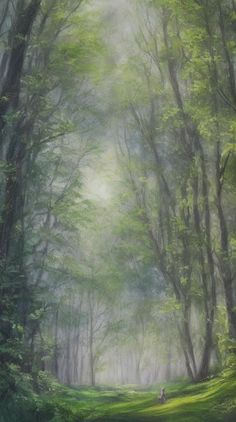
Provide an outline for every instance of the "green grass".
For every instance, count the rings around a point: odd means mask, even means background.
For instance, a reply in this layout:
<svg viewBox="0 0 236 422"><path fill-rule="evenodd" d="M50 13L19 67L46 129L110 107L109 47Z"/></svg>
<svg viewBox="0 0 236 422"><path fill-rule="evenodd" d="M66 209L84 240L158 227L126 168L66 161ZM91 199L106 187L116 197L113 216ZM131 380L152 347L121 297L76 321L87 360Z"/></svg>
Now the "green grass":
<svg viewBox="0 0 236 422"><path fill-rule="evenodd" d="M225 374L208 381L196 384L190 384L185 382L166 384L167 402L163 405L159 404L157 398L160 389L160 385L146 390L133 386L110 388L106 387L92 388L64 389L60 394L45 400L48 401L48 405L56 409L57 416L53 417L49 422L78 422L82 421L99 422L159 422L218 422L223 421L232 422L236 422L236 379L235 372L228 370Z"/></svg>
<svg viewBox="0 0 236 422"><path fill-rule="evenodd" d="M0 422L155 422L218 422L222 421L231 422L236 422L236 370L227 370L225 373L208 381L196 384L191 384L185 381L165 384L167 398L167 402L163 405L158 402L158 397L161 385L145 389L135 386L98 387L94 388L83 387L75 388L69 388L59 385L55 380L49 381L47 394L38 395L34 393L30 395L19 394L13 401L0 403Z"/></svg>

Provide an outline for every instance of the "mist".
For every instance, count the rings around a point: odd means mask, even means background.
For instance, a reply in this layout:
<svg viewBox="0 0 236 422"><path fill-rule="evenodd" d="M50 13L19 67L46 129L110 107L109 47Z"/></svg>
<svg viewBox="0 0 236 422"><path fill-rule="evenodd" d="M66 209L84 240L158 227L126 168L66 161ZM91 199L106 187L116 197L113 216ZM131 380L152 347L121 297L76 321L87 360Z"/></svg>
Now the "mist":
<svg viewBox="0 0 236 422"><path fill-rule="evenodd" d="M212 420L234 420L235 412L234 394L236 327L236 284L235 280L236 234L235 196L236 182L235 118L236 102L235 55L235 1L117 0L2 0L0 7L0 324L0 399L3 403L3 421L76 422L80 420L119 420L146 420L172 417L177 420L203 420L199 402Z"/></svg>

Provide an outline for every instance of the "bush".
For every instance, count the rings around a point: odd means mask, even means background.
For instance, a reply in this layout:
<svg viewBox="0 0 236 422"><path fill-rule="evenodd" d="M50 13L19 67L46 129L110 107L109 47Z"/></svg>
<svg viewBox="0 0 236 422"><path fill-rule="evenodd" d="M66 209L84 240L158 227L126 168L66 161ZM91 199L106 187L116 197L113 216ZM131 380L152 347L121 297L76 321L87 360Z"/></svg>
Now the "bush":
<svg viewBox="0 0 236 422"><path fill-rule="evenodd" d="M63 393L63 388L51 375L46 372L40 371L32 376L21 371L19 367L12 364L1 366L0 371L0 422L64 422L65 420L72 421L71 413L69 409L64 409L56 399L56 395ZM50 399L47 397L50 393ZM37 393L34 391L36 387Z"/></svg>

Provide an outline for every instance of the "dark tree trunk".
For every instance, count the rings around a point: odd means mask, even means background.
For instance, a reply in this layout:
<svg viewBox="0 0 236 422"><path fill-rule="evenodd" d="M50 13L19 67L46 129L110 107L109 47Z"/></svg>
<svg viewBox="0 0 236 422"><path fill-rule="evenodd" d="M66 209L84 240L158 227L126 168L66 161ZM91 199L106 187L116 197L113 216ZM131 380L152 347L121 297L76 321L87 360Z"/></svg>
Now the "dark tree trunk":
<svg viewBox="0 0 236 422"><path fill-rule="evenodd" d="M228 230L223 208L222 199L223 173L222 175L221 159L220 142L218 142L216 148L216 189L217 187L216 198L217 206L219 223L220 229L220 239L221 247L220 266L221 274L223 282L228 319L229 329L229 334L231 338L236 339L236 314L234 296L233 281L233 277L230 260L229 249Z"/></svg>
<svg viewBox="0 0 236 422"><path fill-rule="evenodd" d="M31 0L28 6L23 9L19 2L19 6L17 12L16 20L13 26L14 30L14 34L12 38L12 43L10 52L8 65L0 96L0 131L2 131L6 123L5 120L5 116L9 109L13 110L17 108L20 92L20 87L22 72L26 50L28 45L28 39L31 35L32 27L38 13L41 2L41 0Z"/></svg>
<svg viewBox="0 0 236 422"><path fill-rule="evenodd" d="M218 1L219 13L219 23L221 34L223 49L228 70L229 91L232 99L233 99L234 105L236 105L236 86L235 79L234 64L231 58L227 43L226 30L221 1L221 0Z"/></svg>

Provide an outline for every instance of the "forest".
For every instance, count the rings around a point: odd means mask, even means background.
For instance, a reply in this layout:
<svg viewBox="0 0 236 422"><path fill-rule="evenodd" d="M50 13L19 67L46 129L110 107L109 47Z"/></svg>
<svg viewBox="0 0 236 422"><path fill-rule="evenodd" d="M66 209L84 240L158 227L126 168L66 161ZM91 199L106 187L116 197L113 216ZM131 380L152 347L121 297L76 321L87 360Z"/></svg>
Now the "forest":
<svg viewBox="0 0 236 422"><path fill-rule="evenodd" d="M236 421L236 0L0 0L0 422L173 422ZM158 396L164 392L164 402Z"/></svg>

